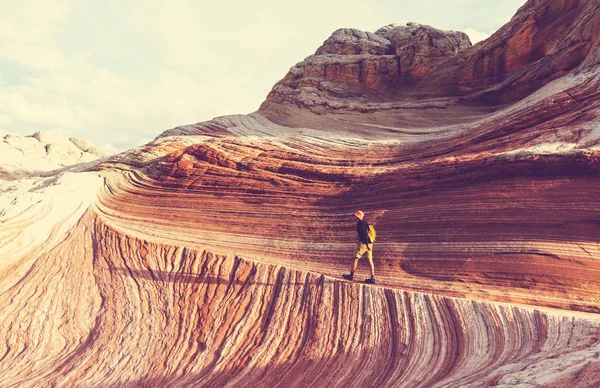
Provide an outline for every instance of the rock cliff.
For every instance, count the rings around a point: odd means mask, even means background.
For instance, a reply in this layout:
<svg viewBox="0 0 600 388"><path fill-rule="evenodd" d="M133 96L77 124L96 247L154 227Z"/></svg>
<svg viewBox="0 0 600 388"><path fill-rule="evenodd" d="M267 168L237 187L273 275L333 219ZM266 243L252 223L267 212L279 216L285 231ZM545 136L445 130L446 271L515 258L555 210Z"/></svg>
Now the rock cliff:
<svg viewBox="0 0 600 388"><path fill-rule="evenodd" d="M599 1L529 1L492 38L472 46L464 34L412 23L386 26L372 34L350 29L337 30L313 55L294 67L273 90L258 112L169 129L150 143L90 165L27 187L19 198L29 200L0 215L0 386L376 386L380 387L593 386L600 384L600 206L600 130ZM348 270L356 233L353 214L359 208L379 231L374 253L378 285L342 281L340 274ZM362 262L356 277L361 281L368 273Z"/></svg>
<svg viewBox="0 0 600 388"><path fill-rule="evenodd" d="M445 105L478 104L495 107L520 100L551 81L569 73L595 67L600 61L600 28L597 24L600 12L600 3L588 0L564 0L560 1L528 1L508 23L488 39L472 47L465 33L441 30L409 22L407 26L391 25L382 28L373 34L351 29L338 30L311 56L290 69L289 73L271 91L261 109L267 116L276 120L283 112L289 115L296 105L320 114L367 109L374 111L404 108L401 103L428 100L445 100Z"/></svg>

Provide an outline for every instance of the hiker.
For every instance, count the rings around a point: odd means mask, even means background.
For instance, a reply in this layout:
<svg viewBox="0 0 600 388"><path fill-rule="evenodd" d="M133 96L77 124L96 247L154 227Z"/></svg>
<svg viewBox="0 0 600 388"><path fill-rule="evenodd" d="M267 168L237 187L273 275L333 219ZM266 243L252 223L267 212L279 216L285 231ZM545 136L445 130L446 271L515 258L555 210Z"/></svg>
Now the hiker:
<svg viewBox="0 0 600 388"><path fill-rule="evenodd" d="M364 218L364 213L360 210L355 213L357 224L358 239L355 251L355 257L351 269L350 274L343 274L343 277L348 280L352 281L358 264L358 260L366 253L371 273L371 278L366 279L365 283L373 284L376 283L374 274L373 253L372 254L373 244L369 236L369 224Z"/></svg>

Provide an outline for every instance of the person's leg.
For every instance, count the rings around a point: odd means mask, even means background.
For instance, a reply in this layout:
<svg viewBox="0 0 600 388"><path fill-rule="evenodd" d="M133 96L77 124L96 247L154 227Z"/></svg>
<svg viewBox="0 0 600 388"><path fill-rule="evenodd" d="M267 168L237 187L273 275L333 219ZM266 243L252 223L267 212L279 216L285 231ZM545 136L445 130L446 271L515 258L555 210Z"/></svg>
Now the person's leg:
<svg viewBox="0 0 600 388"><path fill-rule="evenodd" d="M373 253L373 244L369 244L367 248L367 257L371 272L371 276L374 277L374 272Z"/></svg>
<svg viewBox="0 0 600 388"><path fill-rule="evenodd" d="M375 278L374 274L375 274L374 268L373 257L373 246L371 243L369 247L370 248L367 252L367 257L370 268L371 274L371 278L367 281L370 283L375 283Z"/></svg>
<svg viewBox="0 0 600 388"><path fill-rule="evenodd" d="M355 256L351 269L351 273L352 275L355 271L357 267L359 259L363 256L367 248L365 244L358 242L355 251Z"/></svg>
<svg viewBox="0 0 600 388"><path fill-rule="evenodd" d="M359 241L356 246L355 251L355 255L351 268L350 274L346 275L346 274L342 275L345 279L349 280L353 280L353 276L358 264L358 260L361 258L364 253L362 244Z"/></svg>
<svg viewBox="0 0 600 388"><path fill-rule="evenodd" d="M370 265L371 276L374 277L375 272L374 270L374 266L373 259L374 258L370 257L368 259L369 267Z"/></svg>

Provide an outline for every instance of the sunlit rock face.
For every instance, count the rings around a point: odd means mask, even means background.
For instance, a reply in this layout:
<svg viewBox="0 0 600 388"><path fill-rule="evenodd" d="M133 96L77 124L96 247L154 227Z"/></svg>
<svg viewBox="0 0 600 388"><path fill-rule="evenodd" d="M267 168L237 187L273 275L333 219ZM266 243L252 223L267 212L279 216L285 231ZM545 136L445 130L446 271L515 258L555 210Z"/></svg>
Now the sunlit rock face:
<svg viewBox="0 0 600 388"><path fill-rule="evenodd" d="M600 63L600 28L597 23L600 5L597 1L581 0L528 1L510 21L488 39L473 46L464 33L438 30L432 27L413 23L403 26L394 24L383 27L373 34L351 29L338 30L311 56L291 68L289 72L272 90L262 107L263 112L281 123L281 114L294 115L294 107L299 106L319 114L395 110L395 116L401 115L401 109L408 103L435 98L446 106L477 105L495 106L518 101L548 83L569 73L593 67ZM394 126L393 116L387 119Z"/></svg>
<svg viewBox="0 0 600 388"><path fill-rule="evenodd" d="M82 171L100 162L108 155L98 147L82 139L73 138L68 139L56 133L45 131L39 131L31 135L9 134L0 138L0 293L6 291L22 278L36 261L39 254L51 249L65 239L65 234L71 230L97 196L98 191L103 180L97 173L87 173Z"/></svg>
<svg viewBox="0 0 600 388"><path fill-rule="evenodd" d="M598 386L600 382L600 205L600 70L598 66L598 2L528 1L508 24L487 40L472 47L461 33L443 32L416 23L386 26L373 34L339 29L306 64L326 55L353 61L357 55L381 64L391 59L398 66L375 74L372 84L345 70L335 71L331 80L340 93L316 87L325 104L302 103L305 72L287 86L292 91L281 99L269 97L258 112L169 129L150 143L90 165L78 165L37 185L29 185L16 200L0 192L4 205L27 198L33 206L11 206L0 223L0 353L0 386L332 386L367 387ZM369 273L362 262L353 283L340 280L348 270L356 234L353 213L360 208L378 231L374 251L378 285L361 284ZM560 49L536 57L537 49L508 50L529 40L539 47L542 34L552 38L554 47L578 47L579 58L566 68L559 65L567 56ZM510 57L503 67L467 66L479 55L491 62ZM417 42L440 38L439 44L424 47ZM435 71L444 62L451 76ZM325 83L319 74L312 82Z"/></svg>
<svg viewBox="0 0 600 388"><path fill-rule="evenodd" d="M69 166L91 162L108 156L108 154L100 148L85 140L77 138L68 139L56 133L49 131L37 131L33 135L9 134L0 137L0 180L15 180L25 177L31 176L52 175Z"/></svg>
<svg viewBox="0 0 600 388"><path fill-rule="evenodd" d="M346 28L335 31L313 55L291 68L288 74L273 89L267 98L266 107L270 102L300 104L316 112L323 112L324 107L337 108L344 106L348 98L357 102L377 101L392 98L402 91L404 85L421 78L428 73L433 67L471 45L468 37L464 32L444 31L416 23L409 23L405 26L393 24L381 28L375 33Z"/></svg>

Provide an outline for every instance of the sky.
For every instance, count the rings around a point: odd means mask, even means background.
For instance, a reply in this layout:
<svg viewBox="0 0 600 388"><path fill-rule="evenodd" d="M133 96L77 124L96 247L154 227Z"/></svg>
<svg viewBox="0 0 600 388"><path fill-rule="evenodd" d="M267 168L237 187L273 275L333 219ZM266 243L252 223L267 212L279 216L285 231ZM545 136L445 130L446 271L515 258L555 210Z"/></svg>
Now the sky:
<svg viewBox="0 0 600 388"><path fill-rule="evenodd" d="M31 134L39 130L50 130L68 137L79 137L91 141L112 154L147 143L166 129L207 120L227 114L246 114L257 110L274 84L284 76L291 67L313 53L338 28L354 28L372 32L388 24L415 21L442 29L466 31L473 43L484 39L508 22L525 0L334 0L274 1L268 0L238 1L172 0L168 2L151 0L0 0L0 134L13 133Z"/></svg>

